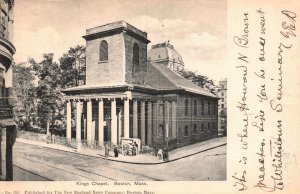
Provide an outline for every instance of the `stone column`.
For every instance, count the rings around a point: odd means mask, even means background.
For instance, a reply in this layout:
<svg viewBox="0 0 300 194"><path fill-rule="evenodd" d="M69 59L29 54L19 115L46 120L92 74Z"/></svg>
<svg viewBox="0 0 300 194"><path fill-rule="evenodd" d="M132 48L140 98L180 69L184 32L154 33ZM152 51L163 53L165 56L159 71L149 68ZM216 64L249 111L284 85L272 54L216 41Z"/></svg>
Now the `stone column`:
<svg viewBox="0 0 300 194"><path fill-rule="evenodd" d="M99 146L104 146L104 108L103 99L99 99L98 104L98 136Z"/></svg>
<svg viewBox="0 0 300 194"><path fill-rule="evenodd" d="M152 115L152 102L150 101L148 101L148 109L147 113L148 111L147 126L147 144L150 145L152 144L152 124L153 120Z"/></svg>
<svg viewBox="0 0 300 194"><path fill-rule="evenodd" d="M82 115L81 110L81 104L80 100L77 100L76 105L76 139L77 143L81 143L81 113Z"/></svg>
<svg viewBox="0 0 300 194"><path fill-rule="evenodd" d="M145 143L145 102L143 99L141 102L141 140L143 146Z"/></svg>
<svg viewBox="0 0 300 194"><path fill-rule="evenodd" d="M130 125L129 120L129 100L130 99L126 98L124 100L124 138L129 138L129 132L130 134L129 129Z"/></svg>
<svg viewBox="0 0 300 194"><path fill-rule="evenodd" d="M133 99L133 138L138 138L138 112L137 99Z"/></svg>
<svg viewBox="0 0 300 194"><path fill-rule="evenodd" d="M170 136L169 131L170 126L171 128L170 124L169 119L170 121L169 116L169 102L167 101L165 101L165 107L164 105L165 111L165 127L164 125L165 131L165 135L164 133L165 137L165 140L169 141L167 140L171 139L168 137Z"/></svg>
<svg viewBox="0 0 300 194"><path fill-rule="evenodd" d="M87 144L89 147L92 143L92 103L91 99L88 99L87 104Z"/></svg>
<svg viewBox="0 0 300 194"><path fill-rule="evenodd" d="M113 145L117 145L117 122L116 107L116 101L115 99L111 99L111 142Z"/></svg>
<svg viewBox="0 0 300 194"><path fill-rule="evenodd" d="M119 145L121 139L122 133L122 121L123 109L125 108L121 107L120 108L119 113L117 115L117 126L118 132L117 132L118 134L117 141Z"/></svg>
<svg viewBox="0 0 300 194"><path fill-rule="evenodd" d="M71 102L69 99L67 102L67 127L66 125L67 129L66 133L67 141L69 141L71 140Z"/></svg>
<svg viewBox="0 0 300 194"><path fill-rule="evenodd" d="M159 105L157 101L153 103L153 141L156 142L157 142L157 138L158 132L157 133L158 127L158 107Z"/></svg>
<svg viewBox="0 0 300 194"><path fill-rule="evenodd" d="M176 118L176 101L172 101L172 139L178 138L177 137L177 130L176 121L177 123Z"/></svg>

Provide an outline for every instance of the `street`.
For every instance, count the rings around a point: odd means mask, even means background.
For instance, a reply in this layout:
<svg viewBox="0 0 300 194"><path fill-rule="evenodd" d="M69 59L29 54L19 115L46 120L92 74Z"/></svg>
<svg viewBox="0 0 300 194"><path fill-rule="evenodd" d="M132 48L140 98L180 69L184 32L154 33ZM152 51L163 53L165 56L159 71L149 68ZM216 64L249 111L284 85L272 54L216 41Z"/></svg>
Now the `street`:
<svg viewBox="0 0 300 194"><path fill-rule="evenodd" d="M86 180L111 181L119 180L128 181L157 181L166 180L171 181L180 180L185 181L193 180L197 181L214 180L226 180L226 145L168 163L152 165L131 164L107 160L103 158L89 156L32 145L24 143L16 142L13 149L14 171L14 180L18 181L27 180L41 180L70 181Z"/></svg>

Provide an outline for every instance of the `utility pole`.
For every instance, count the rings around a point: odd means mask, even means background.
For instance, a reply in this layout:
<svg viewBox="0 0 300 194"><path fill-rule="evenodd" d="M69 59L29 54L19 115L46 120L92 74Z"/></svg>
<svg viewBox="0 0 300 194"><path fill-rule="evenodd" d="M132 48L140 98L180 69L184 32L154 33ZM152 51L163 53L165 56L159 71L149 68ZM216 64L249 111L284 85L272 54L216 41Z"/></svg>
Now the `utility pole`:
<svg viewBox="0 0 300 194"><path fill-rule="evenodd" d="M162 24L162 44L164 40L164 24Z"/></svg>

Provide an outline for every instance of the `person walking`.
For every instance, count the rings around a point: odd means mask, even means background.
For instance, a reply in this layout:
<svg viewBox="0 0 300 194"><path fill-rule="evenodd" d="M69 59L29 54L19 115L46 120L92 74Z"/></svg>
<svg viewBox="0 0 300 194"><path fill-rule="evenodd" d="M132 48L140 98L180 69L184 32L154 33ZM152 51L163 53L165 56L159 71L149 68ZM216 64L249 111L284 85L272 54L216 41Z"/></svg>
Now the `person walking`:
<svg viewBox="0 0 300 194"><path fill-rule="evenodd" d="M169 160L168 151L167 146L166 145L163 150L163 161L165 161L165 162Z"/></svg>
<svg viewBox="0 0 300 194"><path fill-rule="evenodd" d="M117 144L114 148L114 156L117 157L118 157L118 149Z"/></svg>
<svg viewBox="0 0 300 194"><path fill-rule="evenodd" d="M158 155L159 160L163 159L162 158L163 152L161 148L158 150L157 156Z"/></svg>
<svg viewBox="0 0 300 194"><path fill-rule="evenodd" d="M108 158L109 156L109 148L108 144L105 144L105 157Z"/></svg>
<svg viewBox="0 0 300 194"><path fill-rule="evenodd" d="M135 156L136 154L136 148L135 143L132 148L132 156Z"/></svg>
<svg viewBox="0 0 300 194"><path fill-rule="evenodd" d="M138 155L138 145L135 141L134 143L135 153L133 154Z"/></svg>
<svg viewBox="0 0 300 194"><path fill-rule="evenodd" d="M157 146L154 147L154 152L156 158L158 155L158 150L159 150Z"/></svg>

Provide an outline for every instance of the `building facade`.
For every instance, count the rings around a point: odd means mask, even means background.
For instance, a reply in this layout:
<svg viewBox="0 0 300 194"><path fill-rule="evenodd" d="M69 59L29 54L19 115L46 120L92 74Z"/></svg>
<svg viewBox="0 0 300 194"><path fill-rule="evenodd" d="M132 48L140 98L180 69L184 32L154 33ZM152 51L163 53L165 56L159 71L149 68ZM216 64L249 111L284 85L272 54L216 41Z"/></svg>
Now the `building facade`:
<svg viewBox="0 0 300 194"><path fill-rule="evenodd" d="M219 100L219 108L218 112L219 118L219 129L218 127L219 132L224 134L225 136L227 133L227 79L226 79L219 81L218 90L218 95L220 99Z"/></svg>
<svg viewBox="0 0 300 194"><path fill-rule="evenodd" d="M2 154L1 152L2 138L6 143L6 151L5 155L6 165L6 174L4 178L2 172L2 165L0 160L0 171L1 179L12 180L12 148L16 135L16 131L15 124L13 118L12 93L12 72L13 56L16 50L13 44L13 24L14 20L13 18L14 0L0 0L0 23L1 21L0 28L0 159Z"/></svg>
<svg viewBox="0 0 300 194"><path fill-rule="evenodd" d="M192 83L173 71L173 66L147 58L147 45L149 41L146 33L123 21L120 21L89 29L83 37L86 41L86 85L70 88L64 90L67 101L67 139L75 138L78 143L83 142L91 146L102 146L106 141L115 145L119 144L122 138L139 138L143 145L163 144L167 142L172 142L183 145L209 138L217 134L218 116L217 118L218 97ZM72 119L76 124L76 135L72 136ZM162 44L176 52L170 45ZM157 52L152 53L152 58L156 57ZM76 113L72 115L73 107Z"/></svg>

